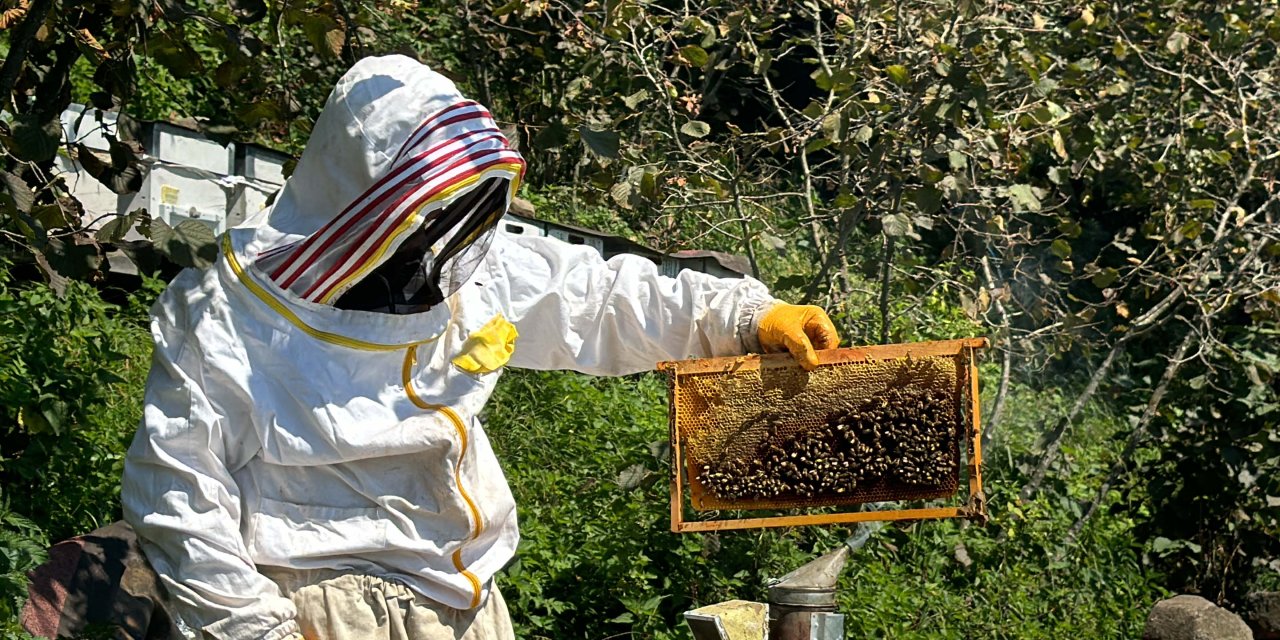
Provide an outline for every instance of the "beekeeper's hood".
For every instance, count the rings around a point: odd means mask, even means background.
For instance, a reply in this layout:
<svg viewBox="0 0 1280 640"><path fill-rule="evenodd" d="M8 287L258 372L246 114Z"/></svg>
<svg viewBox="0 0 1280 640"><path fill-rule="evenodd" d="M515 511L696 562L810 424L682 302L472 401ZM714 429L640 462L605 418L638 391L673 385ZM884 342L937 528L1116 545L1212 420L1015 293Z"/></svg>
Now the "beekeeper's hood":
<svg viewBox="0 0 1280 640"><path fill-rule="evenodd" d="M342 77L330 95L299 162L265 221L260 221L243 255L261 275L304 301L343 308L400 313L423 311L444 299L466 281L484 255L498 221L506 211L524 170L523 159L508 143L485 108L463 97L452 82L406 56L364 58Z"/></svg>

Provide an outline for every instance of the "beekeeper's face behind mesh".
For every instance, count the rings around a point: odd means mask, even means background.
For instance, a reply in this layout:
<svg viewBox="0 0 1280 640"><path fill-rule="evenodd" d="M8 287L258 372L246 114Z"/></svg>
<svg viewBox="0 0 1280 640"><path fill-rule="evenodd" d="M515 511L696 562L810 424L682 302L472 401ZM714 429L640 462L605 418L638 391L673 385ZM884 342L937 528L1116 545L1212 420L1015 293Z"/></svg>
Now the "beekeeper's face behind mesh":
<svg viewBox="0 0 1280 640"><path fill-rule="evenodd" d="M440 303L470 279L489 247L493 235L523 172L524 165L483 106L463 98L449 81L402 55L361 61L340 80L321 115L298 166L267 219L254 266L282 288L307 301L347 309L401 314L422 312Z"/></svg>
<svg viewBox="0 0 1280 640"><path fill-rule="evenodd" d="M505 211L509 181L501 178L489 178L447 206L435 212L401 244L393 255L340 296L334 303L337 308L384 312L399 314L425 311L458 290L473 274L487 252L498 223Z"/></svg>

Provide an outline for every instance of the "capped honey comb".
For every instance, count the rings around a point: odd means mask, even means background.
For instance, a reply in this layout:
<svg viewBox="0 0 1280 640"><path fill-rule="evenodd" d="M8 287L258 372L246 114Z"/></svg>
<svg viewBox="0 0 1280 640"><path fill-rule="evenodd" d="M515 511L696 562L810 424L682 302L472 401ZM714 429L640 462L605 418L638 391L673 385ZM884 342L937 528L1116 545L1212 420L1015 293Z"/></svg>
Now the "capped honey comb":
<svg viewBox="0 0 1280 640"><path fill-rule="evenodd" d="M784 510L842 506L873 502L933 500L957 495L965 468L969 470L971 494L977 492L979 503L969 505L985 514L980 487L977 413L974 348L986 345L981 339L821 351L822 364L812 372L803 371L785 356L755 356L664 363L670 382L673 458L678 466L673 477L673 529L681 518L682 487L688 487L689 503L696 511L729 510ZM960 507L952 515L922 517L963 517L970 512Z"/></svg>

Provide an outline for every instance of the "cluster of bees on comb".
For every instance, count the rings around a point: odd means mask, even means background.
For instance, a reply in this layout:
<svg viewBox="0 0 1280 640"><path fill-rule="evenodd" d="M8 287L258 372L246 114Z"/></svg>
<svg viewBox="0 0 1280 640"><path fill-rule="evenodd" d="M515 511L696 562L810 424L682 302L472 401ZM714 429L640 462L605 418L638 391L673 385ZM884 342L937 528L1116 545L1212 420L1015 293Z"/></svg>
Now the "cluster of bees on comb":
<svg viewBox="0 0 1280 640"><path fill-rule="evenodd" d="M698 477L700 483L720 499L737 500L788 497L840 496L862 487L887 483L918 488L943 485L956 474L957 416L952 396L936 389L892 388L855 408L836 410L827 416L824 424L786 436L780 435L782 424L775 418L765 419L769 430L751 458L737 457L702 463Z"/></svg>

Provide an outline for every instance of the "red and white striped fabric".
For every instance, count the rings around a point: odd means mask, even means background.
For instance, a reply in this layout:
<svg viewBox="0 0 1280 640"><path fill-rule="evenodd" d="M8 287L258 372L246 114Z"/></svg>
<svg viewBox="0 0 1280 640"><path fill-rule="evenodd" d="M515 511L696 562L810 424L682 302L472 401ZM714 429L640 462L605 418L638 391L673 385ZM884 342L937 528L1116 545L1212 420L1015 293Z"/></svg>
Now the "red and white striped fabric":
<svg viewBox="0 0 1280 640"><path fill-rule="evenodd" d="M464 100L435 113L420 124L400 148L388 172L315 233L299 241L263 252L256 259L257 268L282 288L315 303L331 303L392 253L407 236L419 228L435 224L457 226L471 214L494 215L490 211L448 212L448 205L493 177L507 181L506 205L517 191L526 164L501 133L487 110L478 103Z"/></svg>

